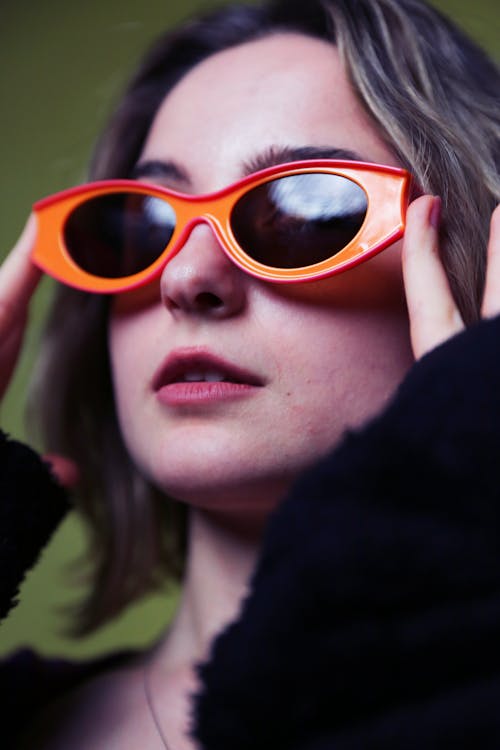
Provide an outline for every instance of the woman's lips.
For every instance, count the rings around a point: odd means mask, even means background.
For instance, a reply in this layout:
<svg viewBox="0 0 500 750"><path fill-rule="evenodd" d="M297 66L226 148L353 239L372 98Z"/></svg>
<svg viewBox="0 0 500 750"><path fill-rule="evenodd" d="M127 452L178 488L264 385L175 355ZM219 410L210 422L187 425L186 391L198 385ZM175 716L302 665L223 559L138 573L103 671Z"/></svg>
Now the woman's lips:
<svg viewBox="0 0 500 750"><path fill-rule="evenodd" d="M153 377L152 386L160 403L171 406L204 404L236 399L248 396L264 385L263 379L254 374L205 350L188 348L172 352Z"/></svg>
<svg viewBox="0 0 500 750"><path fill-rule="evenodd" d="M215 383L203 382L194 382L190 383L173 383L160 388L157 392L158 399L163 405L174 406L205 404L220 402L248 396L255 391L255 387L245 384L238 384L226 382Z"/></svg>

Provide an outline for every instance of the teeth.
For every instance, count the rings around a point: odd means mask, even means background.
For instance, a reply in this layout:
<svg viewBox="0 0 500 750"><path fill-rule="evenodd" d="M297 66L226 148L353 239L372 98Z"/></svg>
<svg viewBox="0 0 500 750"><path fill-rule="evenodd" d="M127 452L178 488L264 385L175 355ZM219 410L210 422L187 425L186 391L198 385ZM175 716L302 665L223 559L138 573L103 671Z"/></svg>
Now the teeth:
<svg viewBox="0 0 500 750"><path fill-rule="evenodd" d="M183 375L183 380L187 382L191 382L202 381L205 379L203 374L201 372L197 372L193 371L194 372L190 372Z"/></svg>
<svg viewBox="0 0 500 750"><path fill-rule="evenodd" d="M221 373L214 371L203 372L199 371L191 371L183 375L182 380L186 382L198 382L202 381L211 382L221 382L225 380L225 377Z"/></svg>
<svg viewBox="0 0 500 750"><path fill-rule="evenodd" d="M205 380L208 382L221 382L225 380L225 377L220 373L213 371L211 372L207 372L205 375Z"/></svg>

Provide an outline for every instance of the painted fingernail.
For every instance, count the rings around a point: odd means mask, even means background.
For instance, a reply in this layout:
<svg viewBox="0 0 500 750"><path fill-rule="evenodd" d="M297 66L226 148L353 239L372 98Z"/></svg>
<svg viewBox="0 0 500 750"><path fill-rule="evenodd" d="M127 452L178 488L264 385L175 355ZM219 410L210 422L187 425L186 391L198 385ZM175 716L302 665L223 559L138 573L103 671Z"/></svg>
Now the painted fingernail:
<svg viewBox="0 0 500 750"><path fill-rule="evenodd" d="M441 217L442 202L440 196L435 196L433 200L432 206L429 215L429 222L436 230L439 229Z"/></svg>

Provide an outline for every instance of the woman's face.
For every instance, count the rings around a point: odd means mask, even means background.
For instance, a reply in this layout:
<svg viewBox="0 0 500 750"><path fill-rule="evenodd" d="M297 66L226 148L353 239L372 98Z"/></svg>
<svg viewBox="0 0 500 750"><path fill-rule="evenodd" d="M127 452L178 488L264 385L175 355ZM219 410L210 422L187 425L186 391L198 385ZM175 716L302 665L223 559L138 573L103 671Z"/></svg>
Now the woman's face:
<svg viewBox="0 0 500 750"><path fill-rule="evenodd" d="M127 447L141 471L172 496L210 508L261 514L275 503L297 475L338 442L346 428L360 425L382 407L412 362L400 267L400 248L396 244L368 262L333 278L290 286L267 283L248 276L228 260L207 224L198 224L157 281L143 289L115 297L110 325L109 342L118 414ZM272 151L275 160L288 161L295 150L310 146L328 152L337 149L352 151L362 160L397 165L394 157L354 97L335 48L322 41L295 34L279 34L216 54L189 72L167 96L153 122L141 158L141 178L189 193L208 193L236 181L251 163L265 166Z"/></svg>

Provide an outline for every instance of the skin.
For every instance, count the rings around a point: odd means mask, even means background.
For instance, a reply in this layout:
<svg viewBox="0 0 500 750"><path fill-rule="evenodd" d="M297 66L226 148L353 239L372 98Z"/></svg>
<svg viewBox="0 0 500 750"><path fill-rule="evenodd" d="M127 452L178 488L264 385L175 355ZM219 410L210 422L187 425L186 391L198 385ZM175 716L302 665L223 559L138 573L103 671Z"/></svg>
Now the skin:
<svg viewBox="0 0 500 750"><path fill-rule="evenodd" d="M346 426L357 426L381 408L414 360L463 328L438 257L437 231L439 199L424 195L409 207L404 245L395 245L367 263L333 279L286 288L261 282L242 273L226 258L207 225L198 225L166 268L157 285L116 298L108 336L119 415L125 440L137 464L163 489L191 505L190 556L181 605L169 632L151 653L128 668L93 681L71 699L57 715L61 734L48 747L98 748L159 747L158 737L144 699L143 680L146 669L169 744L177 750L193 748L185 733L189 691L194 683L191 664L204 655L215 633L235 614L255 561L261 524L298 472L336 444ZM191 185L168 183L179 189L199 193L211 191L237 180L242 162L269 145L327 145L357 150L365 160L396 164L394 157L355 100L334 48L319 41L295 35L282 35L240 46L212 57L191 71L166 98L151 128L141 159L174 160L190 177ZM173 409L160 404L151 389L151 377L172 348L202 345L261 376L265 386L247 399L203 408ZM28 260L36 229L32 219L0 272L0 372L12 372L22 337L29 300L39 276ZM500 210L492 218L483 316L500 313ZM221 302L214 306L199 303L207 291ZM110 715L117 730L109 737Z"/></svg>
<svg viewBox="0 0 500 750"><path fill-rule="evenodd" d="M115 299L109 341L118 414L129 451L144 473L175 498L210 509L266 516L298 474L337 443L346 426L357 426L381 408L412 362L403 290L399 244L346 274L293 287L269 283L250 277L227 260L208 225L198 225L165 269L148 305L143 295L125 294ZM281 36L245 45L210 58L186 76L166 98L155 119L139 162L174 162L190 181L161 179L166 186L194 193L209 193L242 177L242 165L272 147L330 146L355 151L367 161L396 165L395 158L371 125L351 91L335 51L328 44L296 35ZM189 408L167 408L158 402L149 382L166 355L178 348L201 346L259 376L265 385L246 400ZM198 299L205 292L221 300L216 308L201 307ZM329 417L325 420L325 404L330 405Z"/></svg>

